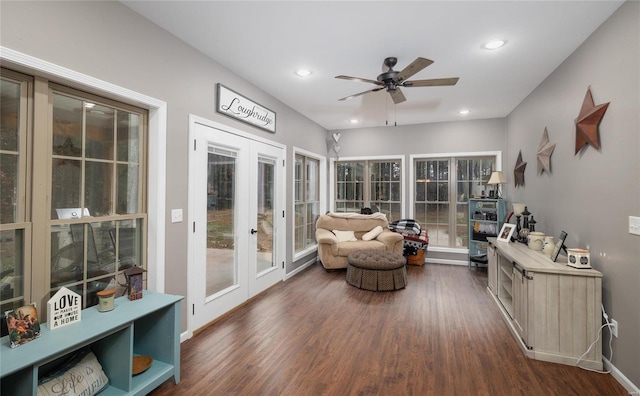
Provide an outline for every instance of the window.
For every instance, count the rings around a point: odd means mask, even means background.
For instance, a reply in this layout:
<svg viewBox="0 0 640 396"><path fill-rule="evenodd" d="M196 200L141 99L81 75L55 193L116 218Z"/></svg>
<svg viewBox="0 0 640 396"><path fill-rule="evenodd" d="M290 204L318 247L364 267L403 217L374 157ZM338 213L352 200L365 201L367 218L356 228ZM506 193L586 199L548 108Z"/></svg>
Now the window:
<svg viewBox="0 0 640 396"><path fill-rule="evenodd" d="M500 160L499 153L480 153L475 156L467 154L447 157L421 158L417 157L413 159L413 177L414 182L413 205L413 218L429 231L430 246L450 248L468 248L468 198L482 195L493 169L497 169L496 165Z"/></svg>
<svg viewBox="0 0 640 396"><path fill-rule="evenodd" d="M321 200L320 183L320 178L321 162L318 158L314 158L298 152L295 154L294 173L294 204L295 208L294 223L294 253L302 252L309 248L316 246L315 233L315 223L320 213Z"/></svg>
<svg viewBox="0 0 640 396"><path fill-rule="evenodd" d="M28 220L26 199L28 174L27 160L28 132L28 115L31 111L33 82L30 77L3 69L0 85L0 315L4 324L4 312L19 307L32 300L30 290L31 256L28 250L31 244L31 224ZM7 333L3 324L2 335Z"/></svg>
<svg viewBox="0 0 640 396"><path fill-rule="evenodd" d="M144 111L51 84L49 94L52 110L51 149L50 172L51 177L50 204L50 236L51 256L50 295L54 294L62 285L82 295L85 306L95 305L98 301L96 293L101 290L115 287L117 273L134 265L144 265L142 243L146 225L146 215L144 211L144 168L143 164L145 140L144 135L145 115Z"/></svg>
<svg viewBox="0 0 640 396"><path fill-rule="evenodd" d="M40 300L41 296L52 295L61 287L65 286L81 295L84 307L97 304L97 291L116 287L116 277L120 271L134 265L146 268L146 231L147 225L146 202L146 134L147 114L144 110L51 83L41 78L35 78L32 89L28 78L24 80L22 104L13 100L16 90L14 73L3 69L2 90L2 129L0 153L2 164L0 201L2 248L21 254L21 269L16 265L18 259L9 259L3 254L1 258L3 290L1 299L3 307L19 297L26 301ZM17 274L34 274L32 279L12 277L11 296L4 292L7 280L5 268ZM13 132L19 103L22 107L19 134ZM28 116L25 104L32 106L33 116ZM12 224L7 220L10 212L14 214ZM22 142L16 151L14 141Z"/></svg>
<svg viewBox="0 0 640 396"><path fill-rule="evenodd" d="M334 174L335 179L334 212L352 212L359 213L361 208L366 207L376 208L381 212L386 214L389 221L402 219L403 213L402 205L403 199L403 159L369 159L367 160L344 160L335 162Z"/></svg>

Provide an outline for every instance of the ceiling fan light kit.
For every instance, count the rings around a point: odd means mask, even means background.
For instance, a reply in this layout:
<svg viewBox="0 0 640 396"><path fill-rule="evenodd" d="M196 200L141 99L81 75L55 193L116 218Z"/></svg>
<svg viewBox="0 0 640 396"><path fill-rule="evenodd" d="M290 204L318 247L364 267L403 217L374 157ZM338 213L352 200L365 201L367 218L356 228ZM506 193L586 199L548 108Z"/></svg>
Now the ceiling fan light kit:
<svg viewBox="0 0 640 396"><path fill-rule="evenodd" d="M403 103L406 99L400 88L405 87L448 86L455 85L459 79L458 77L422 80L415 80L411 81L407 79L424 69L433 63L433 61L425 58L420 57L416 58L413 62L400 71L392 70L397 62L397 58L393 57L387 57L383 63L383 73L377 76L376 80L362 78L343 75L336 76L335 78L370 83L379 86L375 88L339 99L340 100L346 100L369 93L378 91L384 89L388 92L395 104Z"/></svg>

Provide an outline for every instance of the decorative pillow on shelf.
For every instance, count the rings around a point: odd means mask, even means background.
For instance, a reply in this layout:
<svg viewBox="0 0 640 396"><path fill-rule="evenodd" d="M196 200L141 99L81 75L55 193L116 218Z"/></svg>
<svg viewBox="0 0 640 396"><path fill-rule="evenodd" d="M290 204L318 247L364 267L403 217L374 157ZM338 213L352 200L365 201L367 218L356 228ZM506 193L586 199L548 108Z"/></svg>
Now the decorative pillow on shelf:
<svg viewBox="0 0 640 396"><path fill-rule="evenodd" d="M383 232L383 230L381 226L377 226L362 236L362 240L367 241L373 240L374 239Z"/></svg>
<svg viewBox="0 0 640 396"><path fill-rule="evenodd" d="M357 239L355 236L354 231L348 231L332 230L333 234L337 236L338 242L342 242L357 241Z"/></svg>
<svg viewBox="0 0 640 396"><path fill-rule="evenodd" d="M37 396L52 396L63 395L68 396L91 395L95 395L108 386L108 379L96 357L89 349L83 349L76 353L57 370L46 377L39 380L37 391Z"/></svg>

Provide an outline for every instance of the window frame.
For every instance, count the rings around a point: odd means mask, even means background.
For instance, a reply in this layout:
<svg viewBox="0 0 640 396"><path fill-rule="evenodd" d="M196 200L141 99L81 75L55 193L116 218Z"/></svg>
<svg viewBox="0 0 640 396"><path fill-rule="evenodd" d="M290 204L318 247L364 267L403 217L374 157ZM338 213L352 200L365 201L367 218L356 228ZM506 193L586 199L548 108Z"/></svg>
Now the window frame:
<svg viewBox="0 0 640 396"><path fill-rule="evenodd" d="M494 157L495 170L502 171L502 151L480 151L478 152L463 152L443 153L421 154L413 154L409 156L409 162L411 165L409 171L409 195L410 199L409 212L409 218L415 217L415 185L416 181L415 166L415 161L426 160L448 160L450 165L449 170L449 186L454 186L454 189L450 188L448 200L449 208L449 230L453 227L454 231L457 226L456 219L456 213L458 204L456 191L458 183L457 176L457 170L455 164L456 160L465 159L476 159L480 157ZM448 247L434 245L430 243L429 250L434 252L438 252L468 254L468 247L464 248L448 246Z"/></svg>
<svg viewBox="0 0 640 396"><path fill-rule="evenodd" d="M371 162L399 161L401 167L400 184L400 212L399 219L405 218L406 210L406 160L406 156L402 155L387 155L383 156L346 157L330 158L330 189L329 193L330 199L330 209L333 213L336 209L337 178L336 175L338 162L364 162L363 195L363 202L366 207L371 205L370 185L371 185L369 166Z"/></svg>
<svg viewBox="0 0 640 396"><path fill-rule="evenodd" d="M297 203L296 198L295 176L296 174L296 157L300 156L317 161L318 161L318 179L319 189L318 193L319 201L319 215L326 211L326 193L327 189L326 184L327 177L326 172L327 172L326 157L294 146L293 149L293 157L291 167L292 172L291 177L294 182L291 198L292 206L292 214L290 222L292 231L291 250L292 252L293 262L317 250L317 242L312 244L307 245L302 249L296 251L296 221L295 216ZM303 195L305 199L304 203L307 204L306 197L304 193L305 180L303 178ZM306 169L303 169L303 173L306 173ZM315 241L315 234L312 239Z"/></svg>
<svg viewBox="0 0 640 396"><path fill-rule="evenodd" d="M16 275L15 261L13 267L13 283L19 278L22 283L21 292L16 294L16 286L13 287L13 296L2 301L3 309L0 314L9 309L21 306L33 301L32 284L33 263L31 250L32 240L32 228L30 207L31 203L31 181L32 168L30 159L33 139L33 127L32 116L33 112L34 80L32 76L1 67L0 72L2 79L19 85L19 103L17 131L18 133L17 150L0 150L4 154L17 155L17 180L15 186L17 190L14 197L16 207L10 222L0 223L0 232L13 232L14 237L13 244L20 242L21 246L14 246L14 255L17 251L21 254L19 258L21 267ZM5 269L1 267L0 273L4 273ZM21 238L17 238L20 233Z"/></svg>

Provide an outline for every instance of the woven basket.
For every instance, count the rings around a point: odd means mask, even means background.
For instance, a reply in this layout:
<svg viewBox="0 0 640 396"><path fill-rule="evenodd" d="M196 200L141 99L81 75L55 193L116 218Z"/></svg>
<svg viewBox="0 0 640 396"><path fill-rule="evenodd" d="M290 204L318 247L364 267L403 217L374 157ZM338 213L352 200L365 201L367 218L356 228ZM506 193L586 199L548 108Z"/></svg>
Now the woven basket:
<svg viewBox="0 0 640 396"><path fill-rule="evenodd" d="M412 265L420 265L420 266L424 264L425 254L425 250L423 249L418 249L416 254L414 255L408 255L407 258L407 264Z"/></svg>

